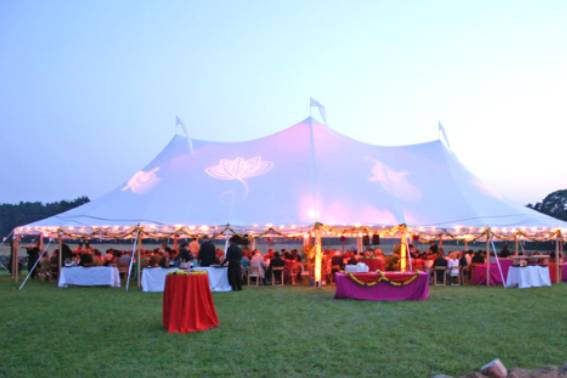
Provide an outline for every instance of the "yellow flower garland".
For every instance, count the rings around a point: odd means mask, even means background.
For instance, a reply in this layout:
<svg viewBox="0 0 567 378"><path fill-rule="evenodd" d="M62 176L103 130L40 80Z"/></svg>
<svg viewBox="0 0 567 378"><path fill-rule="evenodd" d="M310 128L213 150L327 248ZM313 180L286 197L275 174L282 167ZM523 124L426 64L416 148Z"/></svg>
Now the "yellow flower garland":
<svg viewBox="0 0 567 378"><path fill-rule="evenodd" d="M208 274L207 271L189 271L181 270L177 270L169 273L168 272L168 276L171 275L199 275Z"/></svg>
<svg viewBox="0 0 567 378"><path fill-rule="evenodd" d="M410 284L416 280L419 275L419 271L415 272L412 276L405 280L400 282L391 281L382 271L378 270L376 272L379 276L375 281L365 282L359 279L352 273L347 273L347 276L354 282L361 286L367 287L371 287L376 285L381 282L386 282L392 286L399 287L404 286Z"/></svg>

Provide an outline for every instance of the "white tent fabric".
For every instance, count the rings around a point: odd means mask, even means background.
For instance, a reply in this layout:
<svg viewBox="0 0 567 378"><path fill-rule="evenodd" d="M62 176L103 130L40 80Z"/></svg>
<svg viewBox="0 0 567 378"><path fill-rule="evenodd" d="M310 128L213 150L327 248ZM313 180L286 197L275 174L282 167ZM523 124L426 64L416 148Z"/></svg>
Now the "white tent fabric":
<svg viewBox="0 0 567 378"><path fill-rule="evenodd" d="M565 228L567 224L524 207L507 202L491 191L462 165L454 154L439 140L408 146L388 147L365 144L333 131L311 117L280 132L256 140L228 143L193 140L193 154L189 150L187 138L176 135L159 155L128 181L109 193L73 210L28 225L39 226L170 225L232 225L246 227L265 224L307 226L319 222L329 225L396 225L404 223L410 226L463 227L519 227L523 226Z"/></svg>

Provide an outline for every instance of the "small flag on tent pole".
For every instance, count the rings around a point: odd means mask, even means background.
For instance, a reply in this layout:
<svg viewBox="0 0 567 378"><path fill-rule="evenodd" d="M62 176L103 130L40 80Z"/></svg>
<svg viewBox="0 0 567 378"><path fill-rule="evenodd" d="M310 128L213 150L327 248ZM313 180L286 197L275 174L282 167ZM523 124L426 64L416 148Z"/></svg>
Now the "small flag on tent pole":
<svg viewBox="0 0 567 378"><path fill-rule="evenodd" d="M438 124L438 127L439 135L444 139L447 146L448 147L450 148L450 146L447 135L443 126L440 121Z"/></svg>
<svg viewBox="0 0 567 378"><path fill-rule="evenodd" d="M189 147L190 152L192 155L193 151L193 147L192 140L189 136L186 128L185 125L181 119L177 116L176 117L176 127L179 126L180 126L187 139Z"/></svg>
<svg viewBox="0 0 567 378"><path fill-rule="evenodd" d="M179 126L180 126L186 137L187 135L188 137L187 131L185 125L181 119L177 116L176 117L176 127Z"/></svg>
<svg viewBox="0 0 567 378"><path fill-rule="evenodd" d="M310 108L314 108L313 107L317 108L324 123L325 124L327 124L326 116L326 112L325 107L316 100L310 97Z"/></svg>

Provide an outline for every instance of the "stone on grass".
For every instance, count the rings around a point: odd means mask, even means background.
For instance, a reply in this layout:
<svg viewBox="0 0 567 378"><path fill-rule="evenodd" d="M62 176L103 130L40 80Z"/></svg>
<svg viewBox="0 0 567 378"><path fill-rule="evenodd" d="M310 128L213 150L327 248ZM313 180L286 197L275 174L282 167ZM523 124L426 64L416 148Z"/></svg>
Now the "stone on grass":
<svg viewBox="0 0 567 378"><path fill-rule="evenodd" d="M481 368L481 372L485 375L491 378L505 378L509 375L506 368L499 359L495 359Z"/></svg>

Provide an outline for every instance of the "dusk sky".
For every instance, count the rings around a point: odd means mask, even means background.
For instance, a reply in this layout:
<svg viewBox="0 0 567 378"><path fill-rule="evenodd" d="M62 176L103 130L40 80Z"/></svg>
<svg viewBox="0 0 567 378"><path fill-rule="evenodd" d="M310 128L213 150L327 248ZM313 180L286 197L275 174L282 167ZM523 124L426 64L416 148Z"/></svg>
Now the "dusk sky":
<svg viewBox="0 0 567 378"><path fill-rule="evenodd" d="M567 126L567 1L206 1L40 1L0 0L0 157L3 168L0 202L69 200L84 194L95 198L119 186L154 157L174 135L176 114L184 121L191 136L206 140L238 141L264 136L299 122L308 116L310 95L326 106L329 127L356 139L378 145L399 145L425 142L438 138L437 122L444 124L452 150L474 174L505 197L522 204L539 201L549 192L567 187L566 141Z"/></svg>

